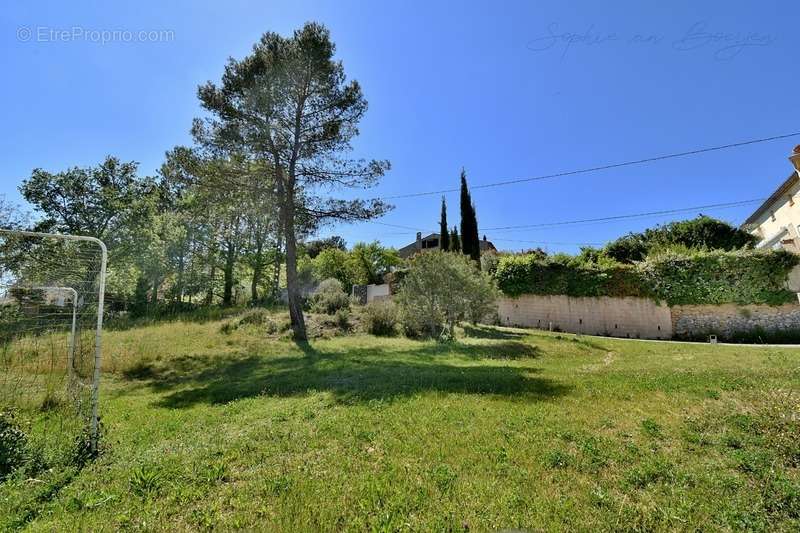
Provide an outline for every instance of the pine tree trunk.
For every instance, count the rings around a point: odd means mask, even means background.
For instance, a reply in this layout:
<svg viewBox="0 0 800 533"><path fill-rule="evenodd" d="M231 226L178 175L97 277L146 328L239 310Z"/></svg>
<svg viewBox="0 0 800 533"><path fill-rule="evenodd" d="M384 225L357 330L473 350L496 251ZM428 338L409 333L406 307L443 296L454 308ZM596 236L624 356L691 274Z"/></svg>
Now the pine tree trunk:
<svg viewBox="0 0 800 533"><path fill-rule="evenodd" d="M184 282L185 260L185 254L182 246L179 257L178 266L175 297L178 302L182 303L184 294Z"/></svg>
<svg viewBox="0 0 800 533"><path fill-rule="evenodd" d="M300 341L308 340L303 313L301 296L298 284L297 267L297 251L295 231L295 210L294 185L290 182L284 191L285 202L282 208L286 255L287 296L291 323L295 340Z"/></svg>
<svg viewBox="0 0 800 533"><path fill-rule="evenodd" d="M214 282L216 275L216 245L209 246L209 277L208 288L206 294L205 301L205 305L210 305L213 303L214 289Z"/></svg>
<svg viewBox="0 0 800 533"><path fill-rule="evenodd" d="M255 250L255 260L253 264L253 272L251 284L251 300L254 304L259 301L258 286L261 280L263 268L263 260L262 256L263 250L263 243L260 234L256 231L255 239L256 243Z"/></svg>
<svg viewBox="0 0 800 533"><path fill-rule="evenodd" d="M223 305L230 306L233 302L233 294L235 258L236 250L235 246L230 240L227 244L225 267L224 268L224 282Z"/></svg>
<svg viewBox="0 0 800 533"><path fill-rule="evenodd" d="M286 267L288 302L291 322L295 339L302 341L307 339L306 330L302 308L302 301L298 284L297 269L297 260L296 241L294 233L294 214L290 213L287 217L286 222Z"/></svg>
<svg viewBox="0 0 800 533"><path fill-rule="evenodd" d="M274 265L273 275L272 294L274 299L277 299L279 290L280 276L282 262L280 258L282 246L282 232L279 229L275 248Z"/></svg>

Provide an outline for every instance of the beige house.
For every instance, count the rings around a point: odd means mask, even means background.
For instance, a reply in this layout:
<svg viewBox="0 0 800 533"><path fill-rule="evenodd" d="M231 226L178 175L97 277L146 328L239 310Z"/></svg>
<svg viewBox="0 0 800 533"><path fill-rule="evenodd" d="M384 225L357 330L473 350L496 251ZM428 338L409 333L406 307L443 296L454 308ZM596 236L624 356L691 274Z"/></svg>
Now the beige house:
<svg viewBox="0 0 800 533"><path fill-rule="evenodd" d="M770 197L753 212L741 226L761 239L756 246L760 248L782 248L800 254L800 144L789 158L796 169L775 191Z"/></svg>

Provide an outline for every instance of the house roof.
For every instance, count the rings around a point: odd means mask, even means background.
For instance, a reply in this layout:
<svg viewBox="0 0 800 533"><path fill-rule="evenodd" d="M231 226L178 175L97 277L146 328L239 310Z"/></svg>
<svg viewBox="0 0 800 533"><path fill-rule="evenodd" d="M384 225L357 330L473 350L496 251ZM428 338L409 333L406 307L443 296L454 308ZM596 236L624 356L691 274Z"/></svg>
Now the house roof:
<svg viewBox="0 0 800 533"><path fill-rule="evenodd" d="M800 180L797 172L793 172L772 194L769 198L762 203L747 219L742 225L743 227L754 223L761 217L761 215L768 211L771 206L787 193L788 190L796 183Z"/></svg>
<svg viewBox="0 0 800 533"><path fill-rule="evenodd" d="M412 255L416 250L416 239L414 242L399 249L398 254L402 257L406 257ZM496 248L491 241L481 239L479 242L480 249L481 251L492 250L496 250ZM422 241L426 241L440 238L440 233L431 233L421 238Z"/></svg>

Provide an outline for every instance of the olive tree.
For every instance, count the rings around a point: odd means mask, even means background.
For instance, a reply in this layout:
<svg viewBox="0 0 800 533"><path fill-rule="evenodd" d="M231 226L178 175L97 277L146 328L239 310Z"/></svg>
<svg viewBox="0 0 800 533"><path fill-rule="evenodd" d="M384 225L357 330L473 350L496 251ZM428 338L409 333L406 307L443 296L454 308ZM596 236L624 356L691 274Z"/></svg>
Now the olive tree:
<svg viewBox="0 0 800 533"><path fill-rule="evenodd" d="M417 332L434 337L453 337L456 324L461 320L468 319L475 321L490 313L494 306L497 296L497 291L491 278L485 273L478 270L473 261L467 256L439 251L431 251L418 254L410 260L408 269L397 296L401 320L407 331Z"/></svg>

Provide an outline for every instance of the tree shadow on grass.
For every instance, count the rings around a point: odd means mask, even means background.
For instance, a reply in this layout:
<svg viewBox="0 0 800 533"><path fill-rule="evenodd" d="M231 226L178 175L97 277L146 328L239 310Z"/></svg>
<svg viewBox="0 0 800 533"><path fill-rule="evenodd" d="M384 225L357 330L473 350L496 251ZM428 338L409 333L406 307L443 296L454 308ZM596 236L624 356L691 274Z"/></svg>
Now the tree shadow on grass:
<svg viewBox="0 0 800 533"><path fill-rule="evenodd" d="M496 327L479 324L475 325L465 324L462 329L463 329L465 336L473 338L492 339L520 339L526 337L526 333L514 331L502 330Z"/></svg>
<svg viewBox="0 0 800 533"><path fill-rule="evenodd" d="M299 346L305 355L289 355L282 357L268 357L256 355L222 358L203 358L189 357L172 360L165 370L150 369L142 374L151 389L165 394L156 404L161 407L183 408L198 404L222 404L240 399L258 396L293 397L320 391L331 392L336 402L351 404L378 399L392 399L431 391L449 393L488 395L512 397L521 401L540 400L568 394L570 387L536 375L537 369L493 363L473 364L472 359L477 359L481 348L485 352L489 346L451 345L441 348L428 344L414 350L386 352L379 348L350 348L345 353L320 351L307 343ZM454 355L454 351L468 357L464 364L449 364L442 361L444 354Z"/></svg>

